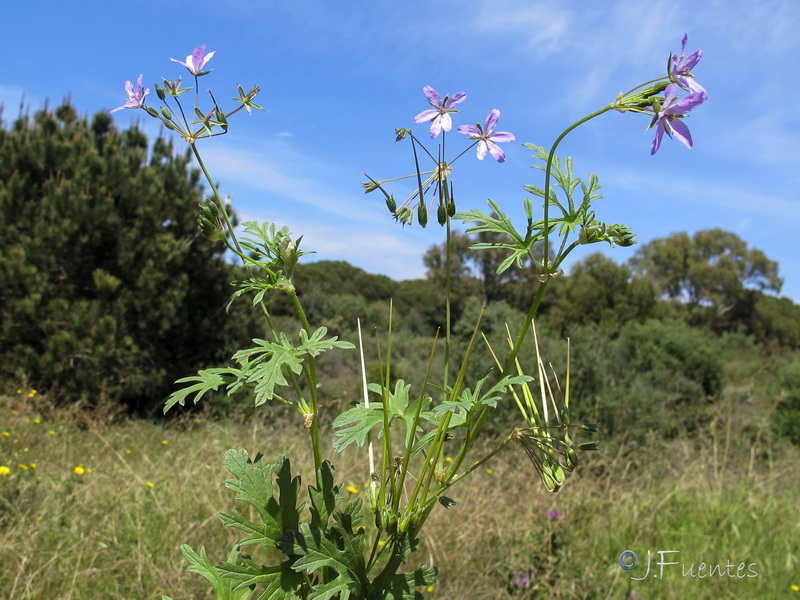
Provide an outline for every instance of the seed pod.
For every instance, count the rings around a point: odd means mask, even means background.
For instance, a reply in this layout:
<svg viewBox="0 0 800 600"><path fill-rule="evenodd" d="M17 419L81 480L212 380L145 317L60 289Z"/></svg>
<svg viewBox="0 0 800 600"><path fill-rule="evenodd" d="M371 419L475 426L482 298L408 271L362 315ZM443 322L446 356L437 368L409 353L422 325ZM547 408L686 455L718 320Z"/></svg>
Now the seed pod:
<svg viewBox="0 0 800 600"><path fill-rule="evenodd" d="M393 197L391 195L386 198L386 203L387 207L392 214L395 214L396 210L396 203Z"/></svg>

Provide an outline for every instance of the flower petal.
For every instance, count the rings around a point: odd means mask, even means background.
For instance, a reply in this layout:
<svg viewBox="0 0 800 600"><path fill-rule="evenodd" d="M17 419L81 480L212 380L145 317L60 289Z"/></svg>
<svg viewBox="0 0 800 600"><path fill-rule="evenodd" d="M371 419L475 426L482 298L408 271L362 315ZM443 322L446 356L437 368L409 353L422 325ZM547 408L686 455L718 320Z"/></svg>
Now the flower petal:
<svg viewBox="0 0 800 600"><path fill-rule="evenodd" d="M441 107L442 105L442 100L440 95L435 89L430 86L424 86L423 91L430 104L434 106Z"/></svg>
<svg viewBox="0 0 800 600"><path fill-rule="evenodd" d="M663 136L664 132L663 119L660 118L656 125L656 131L654 139L651 146L651 155L653 155L659 150Z"/></svg>
<svg viewBox="0 0 800 600"><path fill-rule="evenodd" d="M484 159L487 151L487 143L483 140L479 140L477 147L477 157L480 161Z"/></svg>
<svg viewBox="0 0 800 600"><path fill-rule="evenodd" d="M438 110L429 109L420 113L414 117L414 122L419 123L428 122L440 114Z"/></svg>
<svg viewBox="0 0 800 600"><path fill-rule="evenodd" d="M506 158L503 150L497 145L490 140L487 143L490 154L496 159L498 163L504 162Z"/></svg>
<svg viewBox="0 0 800 600"><path fill-rule="evenodd" d="M448 98L443 108L449 109L458 104L462 102L467 96L465 92L458 92L452 96Z"/></svg>
<svg viewBox="0 0 800 600"><path fill-rule="evenodd" d="M497 109L493 109L486 118L484 130L487 135L491 134L494 129L496 125L500 115L500 111Z"/></svg>
<svg viewBox="0 0 800 600"><path fill-rule="evenodd" d="M490 135L488 139L494 142L511 142L516 140L515 135L509 132L502 131L500 132L495 132Z"/></svg>
<svg viewBox="0 0 800 600"><path fill-rule="evenodd" d="M678 115L687 113L700 105L707 100L707 94L704 92L695 92L681 99L664 109L662 112L667 114Z"/></svg>
<svg viewBox="0 0 800 600"><path fill-rule="evenodd" d="M441 128L446 132L452 130L452 120L449 113L445 113L440 116Z"/></svg>
<svg viewBox="0 0 800 600"><path fill-rule="evenodd" d="M473 137L481 137L481 132L476 126L472 125L460 125L457 130L458 133L464 134Z"/></svg>
<svg viewBox="0 0 800 600"><path fill-rule="evenodd" d="M441 133L442 127L442 121L441 114L432 120L430 130L430 138L436 138Z"/></svg>
<svg viewBox="0 0 800 600"><path fill-rule="evenodd" d="M673 135L677 139L689 148L692 148L693 143L690 132L685 123L678 119L673 119L670 123Z"/></svg>

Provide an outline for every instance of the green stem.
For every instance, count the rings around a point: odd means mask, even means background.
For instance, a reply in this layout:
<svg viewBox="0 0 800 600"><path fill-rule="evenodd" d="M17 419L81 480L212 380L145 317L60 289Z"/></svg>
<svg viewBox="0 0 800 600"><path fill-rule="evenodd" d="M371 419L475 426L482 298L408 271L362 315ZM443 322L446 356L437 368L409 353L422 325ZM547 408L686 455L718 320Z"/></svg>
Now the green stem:
<svg viewBox="0 0 800 600"><path fill-rule="evenodd" d="M552 166L556 150L563 139L571 132L582 124L615 108L615 102L594 112L571 125L560 134L551 147L545 171L544 200L544 216L543 220L544 242L542 268L542 275L544 279L540 285L514 344L510 354L506 360L503 370L502 376L508 375L515 362L517 356L540 304L552 271L549 262L549 242L550 226L549 221L550 189Z"/></svg>
<svg viewBox="0 0 800 600"><path fill-rule="evenodd" d="M445 280L446 308L444 369L443 382L443 392L446 396L446 391L448 383L451 345L451 285L452 279L451 274L452 256L451 218L448 213L446 221L446 251Z"/></svg>
<svg viewBox="0 0 800 600"><path fill-rule="evenodd" d="M199 165L211 188L218 206L224 218L225 223L230 233L230 237L233 241L240 256L244 255L234 231L234 229L226 209L224 201L221 198L217 188L206 167L195 144L190 144L190 146Z"/></svg>

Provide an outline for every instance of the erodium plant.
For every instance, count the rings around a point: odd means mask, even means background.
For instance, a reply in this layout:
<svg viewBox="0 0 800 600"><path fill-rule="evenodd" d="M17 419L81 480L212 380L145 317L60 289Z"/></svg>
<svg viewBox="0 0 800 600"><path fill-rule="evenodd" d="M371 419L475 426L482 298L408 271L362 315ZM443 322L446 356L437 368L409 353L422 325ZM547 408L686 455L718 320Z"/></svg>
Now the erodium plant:
<svg viewBox="0 0 800 600"><path fill-rule="evenodd" d="M223 466L234 476L224 483L249 510L220 512L224 524L244 534L220 565L210 560L204 549L181 548L192 570L209 580L219 599L347 599L418 598L436 579L436 568L425 566L410 571L404 567L407 557L419 548L419 534L436 505L453 506L446 493L511 442L523 447L547 489L556 492L578 463L578 451L595 449L597 441L573 442L575 429L595 433L597 428L589 423L577 428L571 423L569 353L566 358L566 378L561 383L540 354L534 319L550 280L562 274L561 263L577 246L604 242L628 247L635 236L626 226L599 221L593 206L601 197L597 175L576 178L572 160L555 155L560 142L575 128L609 111L647 115L656 131L650 153L656 153L665 133L691 148L692 140L683 118L708 97L691 72L701 58L701 50L685 56L687 39L684 35L680 54L668 56L667 73L617 96L612 102L571 125L548 148L526 143L544 177L542 185L523 188L542 202L541 216L535 217L531 197L523 199L526 226L519 230L497 204L489 200L490 214L474 209L458 212L450 174L473 147L479 159L506 160L502 145L515 141L513 133L496 130L501 112L493 108L482 122L457 126L461 149L449 160L446 139L467 93L443 97L429 85L422 89L430 107L416 115L414 123L427 127L432 150L409 128L396 129L396 140L410 144L414 165L410 196L398 206L390 188L404 177L379 181L367 176L365 192L381 191L396 222L426 226L432 214L445 231L447 268L445 329L431 351L431 360L418 391L401 379L391 385L391 308L380 382L367 382L361 345L364 400L333 419L334 439L331 449L322 443L319 426L317 357L324 352L354 350L354 344L329 336L324 325L309 323L292 279L301 240L274 224L246 223L240 239L198 148L200 141L227 133L229 118L238 111L262 108L254 102L260 88L238 89L237 106L226 113L211 94L208 108L200 108L199 79L211 73L206 67L214 54L199 46L181 63L195 83L185 88L179 78L154 85L160 107L147 106L141 74L136 83L126 82L127 101L117 109L142 109L188 143L213 195L199 208L198 227L207 238L224 244L250 270L250 276L236 283L231 302L245 295L264 316L265 336L233 355L231 366L206 369L176 382L184 385L169 397L164 411L222 388L228 395L250 387L257 405L280 401L298 412L298 428L307 430L315 464L315 480L304 493L288 457L249 456L245 450L228 450ZM520 329L508 332L507 347L489 349L496 362L474 382L466 379L474 347L482 343L479 318L461 364L451 365L450 292L451 221L470 224L467 233L491 232L494 242L476 243L473 248L499 248L507 253L497 270L535 268L539 285L531 290L530 309ZM354 444L364 449L371 479L361 496L347 500L329 457ZM486 421L501 402L513 402L522 415L518 425L478 456L474 451ZM288 333L276 330L267 305L268 290L288 294L302 328ZM445 369L437 376L429 365L442 345ZM194 91L191 108L185 105L186 93ZM534 352L522 352L523 343L529 343Z"/></svg>

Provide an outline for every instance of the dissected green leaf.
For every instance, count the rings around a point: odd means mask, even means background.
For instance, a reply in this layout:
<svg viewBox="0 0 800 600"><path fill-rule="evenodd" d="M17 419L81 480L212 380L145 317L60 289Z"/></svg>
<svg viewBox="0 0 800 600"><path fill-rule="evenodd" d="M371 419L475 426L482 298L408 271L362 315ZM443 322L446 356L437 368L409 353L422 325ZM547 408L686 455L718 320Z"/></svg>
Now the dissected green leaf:
<svg viewBox="0 0 800 600"><path fill-rule="evenodd" d="M349 349L354 347L350 342L338 341L336 336L326 339L327 328L321 326L310 336L302 329L299 335L301 344L296 347L284 333L280 333L278 343L260 339L254 339L255 347L239 351L233 357L240 365L242 374L247 383L254 384L256 393L255 404L258 406L273 398L275 387L288 385L284 369L288 369L296 374L302 373L305 355L316 356L331 348Z"/></svg>
<svg viewBox="0 0 800 600"><path fill-rule="evenodd" d="M287 560L278 565L272 566L265 566L259 565L248 559L243 559L242 563L235 563L225 562L217 568L223 577L232 579L235 583L234 591L252 586L266 585L256 600L293 600L303 598L302 591L306 581L302 574L295 572L291 567L291 561Z"/></svg>
<svg viewBox="0 0 800 600"><path fill-rule="evenodd" d="M343 501L343 497L341 493L342 485L335 485L335 467L328 461L324 461L318 471L317 481L321 483L319 488L309 485L308 489L311 502L310 513L311 511L311 523L312 527L323 528L327 528L329 519L337 505Z"/></svg>
<svg viewBox="0 0 800 600"><path fill-rule="evenodd" d="M222 576L222 571L215 567L208 558L203 547L198 555L188 544L182 544L181 551L190 564L186 571L197 573L201 575L211 583L216 593L218 600L244 600L250 596L252 590L246 588L235 591L232 589L236 586L236 582L230 579L224 579ZM234 560L238 552L234 549L231 553L230 560Z"/></svg>
<svg viewBox="0 0 800 600"><path fill-rule="evenodd" d="M183 383L198 382L193 385L174 391L169 397L164 408L164 414L177 403L183 406L187 398L194 394L194 405L198 402L204 394L210 391L217 391L221 385L229 386L239 381L241 373L238 369L226 368L209 368L211 369L200 370L196 376L191 376L179 379L174 383Z"/></svg>
<svg viewBox="0 0 800 600"><path fill-rule="evenodd" d="M258 543L265 546L271 546L286 529L295 529L299 520L299 515L302 505L297 507L297 497L300 485L300 477L291 478L289 460L279 456L275 464L267 463L263 457L254 462L250 461L248 454L245 450L228 450L225 454L226 459L224 465L236 478L224 481L225 486L237 493L236 498L252 505L258 512L264 524L256 524L237 511L219 513L227 526L237 528L250 534L239 543L242 544ZM279 500L275 499L273 484L274 475L278 484Z"/></svg>

